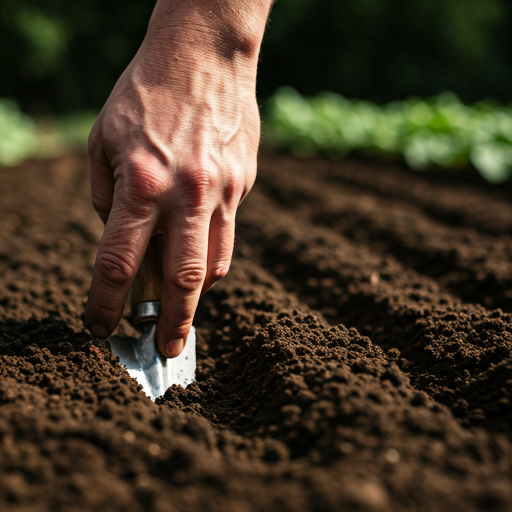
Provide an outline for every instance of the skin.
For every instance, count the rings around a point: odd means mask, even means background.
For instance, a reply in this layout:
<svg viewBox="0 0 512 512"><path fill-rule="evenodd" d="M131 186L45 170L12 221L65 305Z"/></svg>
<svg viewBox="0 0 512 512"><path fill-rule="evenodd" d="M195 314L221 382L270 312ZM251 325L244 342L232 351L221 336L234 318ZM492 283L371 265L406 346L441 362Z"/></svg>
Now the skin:
<svg viewBox="0 0 512 512"><path fill-rule="evenodd" d="M157 344L164 357L175 357L183 351L200 296L228 272L232 256L236 210L255 181L260 129L259 113L255 95L257 59L272 0L159 0L152 15L146 36L137 54L119 79L94 125L89 138L92 200L95 209L106 225L98 250L85 317L86 325L95 336L106 338L117 326L131 285L152 235L163 234L165 238L162 313L157 329Z"/></svg>

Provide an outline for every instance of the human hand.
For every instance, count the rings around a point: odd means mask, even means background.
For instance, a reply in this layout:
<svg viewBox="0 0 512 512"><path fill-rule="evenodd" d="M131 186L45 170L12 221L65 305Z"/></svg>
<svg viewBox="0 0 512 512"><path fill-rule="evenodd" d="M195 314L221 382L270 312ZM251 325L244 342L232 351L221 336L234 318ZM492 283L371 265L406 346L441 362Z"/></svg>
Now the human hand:
<svg viewBox="0 0 512 512"><path fill-rule="evenodd" d="M89 145L93 206L106 224L95 263L90 293L85 315L86 324L94 335L106 338L117 326L131 285L151 237L162 232L164 236L164 283L162 297L162 312L157 329L157 344L164 357L176 357L183 349L200 296L228 272L233 248L236 209L255 181L260 128L255 92L257 58L265 21L256 36L234 37L231 25L225 33L225 20L210 22L201 11L165 10L170 5L187 3L166 0L158 4L141 48L113 89L90 134Z"/></svg>

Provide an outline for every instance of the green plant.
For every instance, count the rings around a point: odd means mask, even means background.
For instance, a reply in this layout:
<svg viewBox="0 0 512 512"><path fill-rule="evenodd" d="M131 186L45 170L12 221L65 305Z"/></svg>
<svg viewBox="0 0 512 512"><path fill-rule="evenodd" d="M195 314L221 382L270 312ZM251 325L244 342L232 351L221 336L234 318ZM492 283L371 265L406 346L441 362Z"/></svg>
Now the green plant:
<svg viewBox="0 0 512 512"><path fill-rule="evenodd" d="M80 111L48 119L40 119L37 123L29 116L23 113L15 103L8 99L0 98L0 165L14 165L25 159L33 157L43 158L56 156L67 150L85 150L88 136L97 114L95 111Z"/></svg>
<svg viewBox="0 0 512 512"><path fill-rule="evenodd" d="M445 93L430 99L413 98L403 101L397 101L381 106L365 101L347 99L337 94L328 92L305 98L292 88L286 87L278 90L267 103L265 111L266 144L290 150L297 154L307 155L319 152L333 156L342 156L354 151L379 155L397 156L402 155L412 168L419 170L435 165L445 168L455 168L473 164L484 177L495 184L512 177L512 108L494 105L484 102L469 106L463 104L453 93Z"/></svg>
<svg viewBox="0 0 512 512"><path fill-rule="evenodd" d="M33 120L28 116L22 113L16 104L11 100L0 98L0 165L12 165L23 159L31 156L35 153L38 143L37 132L37 128Z"/></svg>

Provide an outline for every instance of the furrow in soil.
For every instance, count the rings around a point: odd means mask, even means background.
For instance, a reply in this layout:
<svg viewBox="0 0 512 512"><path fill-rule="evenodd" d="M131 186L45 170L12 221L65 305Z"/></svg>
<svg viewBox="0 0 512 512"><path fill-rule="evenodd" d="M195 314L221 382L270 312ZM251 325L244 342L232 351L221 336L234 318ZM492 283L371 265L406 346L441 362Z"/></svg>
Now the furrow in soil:
<svg viewBox="0 0 512 512"><path fill-rule="evenodd" d="M422 207L396 197L391 193L386 197L352 184L325 183L334 172L319 175L310 169L306 171L299 166L295 171L286 166L278 173L275 168L265 169L260 175L260 181L266 192L282 205L291 209L294 213L310 220L318 225L327 226L361 244L369 246L377 252L391 255L406 265L433 278L442 286L465 301L481 304L490 309L501 308L506 311L512 311L512 238L507 235L494 235L481 233L470 227L455 227L430 216ZM410 182L412 178L402 170L405 179ZM365 168L359 168L360 174L364 176ZM501 211L502 203L493 206ZM370 170L371 178L376 171Z"/></svg>
<svg viewBox="0 0 512 512"><path fill-rule="evenodd" d="M419 173L393 165L381 165L377 167L372 164L354 160L345 161L343 165L319 159L297 161L295 166L302 174L313 175L332 185L355 186L362 190L366 190L382 197L397 199L416 206L432 217L444 223L459 227L471 227L480 232L499 235L509 235L512 231L512 206L510 186L492 186L474 172L447 172L443 170L436 173ZM280 166L280 159L275 157L268 160L268 169L273 171Z"/></svg>

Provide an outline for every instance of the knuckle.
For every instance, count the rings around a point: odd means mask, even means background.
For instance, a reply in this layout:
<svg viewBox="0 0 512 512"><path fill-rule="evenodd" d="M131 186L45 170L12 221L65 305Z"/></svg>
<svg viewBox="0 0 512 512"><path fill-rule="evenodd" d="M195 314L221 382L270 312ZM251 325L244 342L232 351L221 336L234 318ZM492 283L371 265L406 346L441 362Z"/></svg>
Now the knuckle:
<svg viewBox="0 0 512 512"><path fill-rule="evenodd" d="M173 273L171 281L174 286L184 292L192 292L198 289L204 281L206 273L205 269L200 266L193 266L195 267L182 268Z"/></svg>
<svg viewBox="0 0 512 512"><path fill-rule="evenodd" d="M136 271L134 263L128 258L112 251L105 250L98 254L96 261L96 268L103 278L108 282L118 285L125 285L129 283L135 275Z"/></svg>
<svg viewBox="0 0 512 512"><path fill-rule="evenodd" d="M165 172L163 172L161 166L151 158L143 158L139 155L132 155L126 165L127 169L127 173L124 177L130 196L145 201L156 202L168 188L167 177Z"/></svg>
<svg viewBox="0 0 512 512"><path fill-rule="evenodd" d="M184 198L189 207L196 209L206 205L210 196L219 186L219 178L216 172L208 169L204 166L193 166L182 169L179 176L180 187L184 194Z"/></svg>
<svg viewBox="0 0 512 512"><path fill-rule="evenodd" d="M251 170L247 172L246 177L245 188L247 194L252 188L256 180L257 174L257 168L255 165Z"/></svg>
<svg viewBox="0 0 512 512"><path fill-rule="evenodd" d="M225 204L238 206L238 205L247 195L253 186L256 179L257 168L256 164L252 165L249 165L235 173L231 174L224 186L224 196L223 196Z"/></svg>
<svg viewBox="0 0 512 512"><path fill-rule="evenodd" d="M214 266L210 272L212 280L217 281L225 277L229 270L230 266L230 262L225 262L227 263L219 263Z"/></svg>
<svg viewBox="0 0 512 512"><path fill-rule="evenodd" d="M235 178L231 178L227 180L227 181L224 187L224 194L223 196L225 204L237 203L239 199L243 192L243 185L240 181Z"/></svg>

